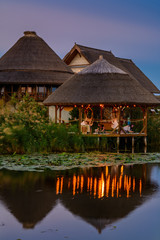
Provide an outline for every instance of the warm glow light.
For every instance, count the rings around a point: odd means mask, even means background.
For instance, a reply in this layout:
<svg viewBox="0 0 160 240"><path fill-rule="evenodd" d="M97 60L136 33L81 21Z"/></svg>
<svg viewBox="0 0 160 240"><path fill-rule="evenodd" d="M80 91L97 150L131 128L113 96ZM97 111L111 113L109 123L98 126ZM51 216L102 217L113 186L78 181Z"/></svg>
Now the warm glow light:
<svg viewBox="0 0 160 240"><path fill-rule="evenodd" d="M98 181L98 198L101 198L102 186L102 182L100 178Z"/></svg>
<svg viewBox="0 0 160 240"><path fill-rule="evenodd" d="M84 180L84 178L82 174L81 176L81 194L83 192Z"/></svg>
<svg viewBox="0 0 160 240"><path fill-rule="evenodd" d="M101 177L101 181L102 185L101 190L101 197L104 197L104 189L105 189L104 176L102 172Z"/></svg>
<svg viewBox="0 0 160 240"><path fill-rule="evenodd" d="M122 174L119 179L119 189L123 188L122 187Z"/></svg>
<svg viewBox="0 0 160 240"><path fill-rule="evenodd" d="M124 177L124 190L126 190L126 174Z"/></svg>
<svg viewBox="0 0 160 240"><path fill-rule="evenodd" d="M139 186L139 190L140 196L141 198L142 188L142 180L140 178Z"/></svg>
<svg viewBox="0 0 160 240"><path fill-rule="evenodd" d="M92 188L93 182L93 178L91 176L90 181L90 193L92 193Z"/></svg>
<svg viewBox="0 0 160 240"><path fill-rule="evenodd" d="M133 192L135 192L135 178L133 178Z"/></svg>
<svg viewBox="0 0 160 240"><path fill-rule="evenodd" d="M123 171L124 167L122 165L120 170L121 172L122 177L123 175Z"/></svg>
<svg viewBox="0 0 160 240"><path fill-rule="evenodd" d="M90 178L88 176L87 183L87 192L89 192L90 182Z"/></svg>
<svg viewBox="0 0 160 240"><path fill-rule="evenodd" d="M80 179L79 175L78 177L77 175L77 191L79 189Z"/></svg>
<svg viewBox="0 0 160 240"><path fill-rule="evenodd" d="M115 186L114 183L114 179L112 179L112 195L110 196L114 197L114 190Z"/></svg>
<svg viewBox="0 0 160 240"><path fill-rule="evenodd" d="M136 105L132 105L135 107L136 107Z"/></svg>
<svg viewBox="0 0 160 240"><path fill-rule="evenodd" d="M57 178L56 185L56 195L60 194L59 193L60 180L61 179Z"/></svg>
<svg viewBox="0 0 160 240"><path fill-rule="evenodd" d="M134 193L136 189L136 184L138 184L137 189L139 188L139 193L141 197L142 193L142 179L136 182L134 175L133 178L130 176L124 175L124 166L122 165L121 167L117 168L115 173L111 179L111 177L108 166L105 167L104 171L101 172L101 175L99 179L91 177L87 177L87 178L83 177L86 175L80 175L76 176L75 174L71 177L65 179L63 176L59 177L59 175L56 179L56 195L61 194L63 194L63 188L66 186L67 189L72 191L73 197L75 194L82 193L84 190L84 186L90 196L92 195L95 198L103 198L104 196L108 198L108 197L117 198L121 197L122 193L126 193L125 194L128 199L131 195L131 193ZM118 175L119 172L119 177Z"/></svg>
<svg viewBox="0 0 160 240"><path fill-rule="evenodd" d="M74 174L73 179L73 197L75 195L76 187L76 176Z"/></svg>
<svg viewBox="0 0 160 240"><path fill-rule="evenodd" d="M100 107L103 108L104 106L104 104L100 104Z"/></svg>
<svg viewBox="0 0 160 240"><path fill-rule="evenodd" d="M95 178L94 181L94 197L96 197L97 189L97 178Z"/></svg>
<svg viewBox="0 0 160 240"><path fill-rule="evenodd" d="M108 166L106 166L106 178L108 175Z"/></svg>
<svg viewBox="0 0 160 240"><path fill-rule="evenodd" d="M63 177L61 177L60 186L60 194L62 194L63 188Z"/></svg>
<svg viewBox="0 0 160 240"><path fill-rule="evenodd" d="M110 196L109 195L110 183L110 175L109 175L106 182L106 197Z"/></svg>
<svg viewBox="0 0 160 240"><path fill-rule="evenodd" d="M119 196L119 186L117 182L117 199Z"/></svg>

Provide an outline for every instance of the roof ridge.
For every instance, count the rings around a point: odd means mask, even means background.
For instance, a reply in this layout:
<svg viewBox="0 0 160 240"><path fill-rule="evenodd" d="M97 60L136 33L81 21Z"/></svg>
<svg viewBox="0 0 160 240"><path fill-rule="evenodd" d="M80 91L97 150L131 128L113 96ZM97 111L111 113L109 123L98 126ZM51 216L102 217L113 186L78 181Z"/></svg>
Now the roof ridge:
<svg viewBox="0 0 160 240"><path fill-rule="evenodd" d="M105 59L104 59L102 55L100 55L98 60L97 60L93 63L78 73L79 74L88 74L90 73L95 74L110 73L127 74L126 72L110 63Z"/></svg>
<svg viewBox="0 0 160 240"><path fill-rule="evenodd" d="M117 57L115 58L126 61L133 62L132 59L125 58Z"/></svg>
<svg viewBox="0 0 160 240"><path fill-rule="evenodd" d="M109 51L95 48L91 47L89 47L75 43L76 45L80 47L80 46L86 48L100 51L104 52L108 52L113 54L111 50Z"/></svg>

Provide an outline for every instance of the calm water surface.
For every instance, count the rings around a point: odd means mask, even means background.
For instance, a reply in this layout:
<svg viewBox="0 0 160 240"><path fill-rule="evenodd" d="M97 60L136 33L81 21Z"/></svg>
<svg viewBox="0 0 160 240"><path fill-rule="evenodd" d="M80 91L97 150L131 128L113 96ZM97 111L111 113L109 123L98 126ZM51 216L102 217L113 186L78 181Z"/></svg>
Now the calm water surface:
<svg viewBox="0 0 160 240"><path fill-rule="evenodd" d="M15 240L19 239L26 240L30 239L39 240L51 240L71 239L75 240L90 239L129 240L136 239L160 240L160 164L144 164L142 165L118 166L95 168L74 169L70 170L60 171L30 172L19 172L4 170L0 171L0 240Z"/></svg>

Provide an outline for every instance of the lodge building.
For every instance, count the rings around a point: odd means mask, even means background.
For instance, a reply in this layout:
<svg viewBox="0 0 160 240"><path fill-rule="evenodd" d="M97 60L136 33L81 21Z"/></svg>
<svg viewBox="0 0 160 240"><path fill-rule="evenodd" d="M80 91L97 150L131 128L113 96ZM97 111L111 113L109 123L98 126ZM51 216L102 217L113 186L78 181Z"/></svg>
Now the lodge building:
<svg viewBox="0 0 160 240"><path fill-rule="evenodd" d="M59 86L71 76L74 75L72 71L60 58L45 42L43 39L38 36L35 32L31 31L26 31L22 37L0 58L0 96L7 102L14 93L17 97L17 98L21 98L24 94L28 93L32 97L41 102Z"/></svg>
<svg viewBox="0 0 160 240"><path fill-rule="evenodd" d="M75 121L79 121L79 127L80 131L88 136L111 137L117 137L117 145L120 137L132 137L132 152L134 152L134 137L143 135L145 144L145 150L146 152L147 122L147 115L148 107L157 106L160 102L153 94L160 91L130 59L118 58L110 51L106 51L75 44L62 61L59 57L35 32L26 31L22 37L0 58L0 98L7 102L14 93L19 100L23 95L27 93L37 101L42 102L49 107L49 115L52 120L60 123L69 122L69 111L76 107L79 109L79 118ZM138 108L142 110L142 119L131 119L130 122L142 121L142 128L138 132L131 129L129 123L125 126L121 123L130 121L126 119L133 117L129 113L125 113L124 109L127 108ZM93 109L98 106L100 114L96 120ZM97 129L92 129L93 122L98 125Z"/></svg>

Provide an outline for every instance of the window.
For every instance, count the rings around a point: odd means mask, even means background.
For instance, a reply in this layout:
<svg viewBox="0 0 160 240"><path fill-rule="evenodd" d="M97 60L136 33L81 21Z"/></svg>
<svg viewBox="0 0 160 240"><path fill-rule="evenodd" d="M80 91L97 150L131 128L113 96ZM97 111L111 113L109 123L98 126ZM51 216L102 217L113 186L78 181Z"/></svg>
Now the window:
<svg viewBox="0 0 160 240"><path fill-rule="evenodd" d="M32 92L32 87L27 87L27 91L30 95Z"/></svg>
<svg viewBox="0 0 160 240"><path fill-rule="evenodd" d="M24 93L26 92L26 87L21 87L21 92Z"/></svg>
<svg viewBox="0 0 160 240"><path fill-rule="evenodd" d="M52 87L51 92L54 92L57 88L58 87Z"/></svg>

